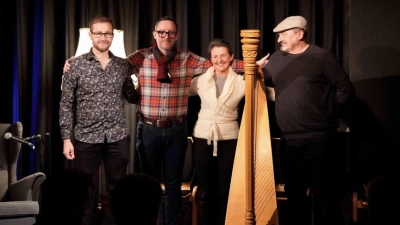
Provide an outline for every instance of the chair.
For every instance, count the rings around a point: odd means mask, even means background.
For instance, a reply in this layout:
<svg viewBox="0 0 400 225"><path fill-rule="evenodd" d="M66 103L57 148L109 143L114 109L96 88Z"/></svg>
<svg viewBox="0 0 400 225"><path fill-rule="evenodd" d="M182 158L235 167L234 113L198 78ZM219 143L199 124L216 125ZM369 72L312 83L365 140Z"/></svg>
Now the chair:
<svg viewBox="0 0 400 225"><path fill-rule="evenodd" d="M36 216L39 212L39 206L38 202L41 183L45 180L45 174L40 172L27 176L21 179L17 180L17 162L21 147L21 144L4 138L4 134L8 132L17 137L22 138L23 127L21 122L17 122L13 124L0 124L0 225L4 224L11 225L15 224L22 225L34 224L36 220Z"/></svg>
<svg viewBox="0 0 400 225"><path fill-rule="evenodd" d="M368 224L400 224L399 216L398 215L400 211L400 205L398 204L400 200L400 195L399 191L400 187L400 177L396 171L391 172L393 173L383 174L376 178L369 183L367 187L367 200L368 204L367 209L368 215Z"/></svg>
<svg viewBox="0 0 400 225"><path fill-rule="evenodd" d="M364 187L359 189L361 190L357 190L352 193L352 219L353 223L357 224L360 223L360 220L365 219L366 213L367 215L368 203L366 197L367 190L367 186L365 185L362 186Z"/></svg>
<svg viewBox="0 0 400 225"><path fill-rule="evenodd" d="M276 195L276 197L278 205L286 204L287 202L287 196L286 196L284 188L285 184L284 184L279 183L275 185ZM311 218L311 224L313 225L314 223L314 210L313 197L312 192L310 188L308 188L306 192L307 196L309 199L311 203L311 210L310 214ZM285 221L285 218L281 219L278 221Z"/></svg>
<svg viewBox="0 0 400 225"><path fill-rule="evenodd" d="M195 175L194 170L194 160L193 143L193 139L190 137L188 137L188 144L185 159L183 170L181 191L182 193L182 203L191 203L191 217L192 225L197 225L198 221L198 209L196 199L196 197L198 186L193 183ZM165 203L165 187L163 183L161 183L163 191L162 202Z"/></svg>

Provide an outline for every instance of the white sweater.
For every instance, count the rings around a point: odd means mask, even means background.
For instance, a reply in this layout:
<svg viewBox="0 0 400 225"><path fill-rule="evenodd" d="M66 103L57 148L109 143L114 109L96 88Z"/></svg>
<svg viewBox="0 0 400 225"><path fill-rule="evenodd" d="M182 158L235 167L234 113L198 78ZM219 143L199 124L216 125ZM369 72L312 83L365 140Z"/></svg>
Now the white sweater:
<svg viewBox="0 0 400 225"><path fill-rule="evenodd" d="M210 67L205 73L191 80L190 95L194 95L198 94L201 100L201 108L198 115L198 119L195 125L193 135L198 138L207 139L209 146L214 139L214 150L213 155L217 155L217 141L221 140L238 139L239 127L237 121L238 115L237 108L239 103L244 96L245 86L245 82L242 76L235 73L230 66L226 81L221 94L217 99L216 94L216 85L213 78L214 74L214 68Z"/></svg>

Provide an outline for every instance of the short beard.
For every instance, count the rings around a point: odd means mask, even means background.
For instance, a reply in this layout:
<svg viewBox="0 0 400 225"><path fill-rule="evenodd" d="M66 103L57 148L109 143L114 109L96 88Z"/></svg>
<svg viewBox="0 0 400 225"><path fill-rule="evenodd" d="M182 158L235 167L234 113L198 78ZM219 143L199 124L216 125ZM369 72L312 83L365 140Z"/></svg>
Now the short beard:
<svg viewBox="0 0 400 225"><path fill-rule="evenodd" d="M286 52L288 51L288 47L286 46L281 46L280 49L281 51Z"/></svg>

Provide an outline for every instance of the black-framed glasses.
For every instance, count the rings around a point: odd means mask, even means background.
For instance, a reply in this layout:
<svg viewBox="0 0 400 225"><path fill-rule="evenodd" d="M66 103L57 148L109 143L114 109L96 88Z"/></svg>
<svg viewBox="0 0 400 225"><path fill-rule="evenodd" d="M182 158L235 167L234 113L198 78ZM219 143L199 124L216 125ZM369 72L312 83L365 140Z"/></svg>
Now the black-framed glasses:
<svg viewBox="0 0 400 225"><path fill-rule="evenodd" d="M175 38L178 32L176 31L167 31L169 32L165 31L155 31L157 32L159 37L164 38L167 34L169 38Z"/></svg>
<svg viewBox="0 0 400 225"><path fill-rule="evenodd" d="M111 38L113 35L113 33L101 33L99 32L95 33L97 32L93 32L89 31L95 36L93 37L100 38L104 35L106 38Z"/></svg>

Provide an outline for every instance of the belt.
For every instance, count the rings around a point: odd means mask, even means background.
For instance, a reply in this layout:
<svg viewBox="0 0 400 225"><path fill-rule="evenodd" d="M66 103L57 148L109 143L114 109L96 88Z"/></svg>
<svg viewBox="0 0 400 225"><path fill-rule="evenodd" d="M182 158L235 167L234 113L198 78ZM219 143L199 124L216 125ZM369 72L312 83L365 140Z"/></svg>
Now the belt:
<svg viewBox="0 0 400 225"><path fill-rule="evenodd" d="M186 114L176 118L168 119L153 119L142 116L144 115L139 115L140 117L140 121L144 123L150 124L156 127L170 127L176 124L184 122L186 117Z"/></svg>

